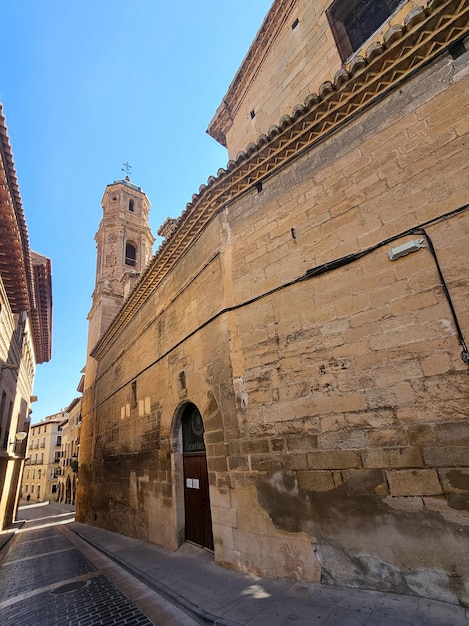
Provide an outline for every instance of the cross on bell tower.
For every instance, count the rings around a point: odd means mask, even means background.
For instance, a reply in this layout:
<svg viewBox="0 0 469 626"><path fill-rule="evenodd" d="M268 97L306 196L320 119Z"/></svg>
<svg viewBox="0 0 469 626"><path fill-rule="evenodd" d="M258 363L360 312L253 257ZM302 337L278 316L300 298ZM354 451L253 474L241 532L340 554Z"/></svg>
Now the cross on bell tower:
<svg viewBox="0 0 469 626"><path fill-rule="evenodd" d="M132 166L127 162L122 164L124 165L124 168L121 168L121 170L126 172L126 180L128 179L130 182L130 171L132 168Z"/></svg>

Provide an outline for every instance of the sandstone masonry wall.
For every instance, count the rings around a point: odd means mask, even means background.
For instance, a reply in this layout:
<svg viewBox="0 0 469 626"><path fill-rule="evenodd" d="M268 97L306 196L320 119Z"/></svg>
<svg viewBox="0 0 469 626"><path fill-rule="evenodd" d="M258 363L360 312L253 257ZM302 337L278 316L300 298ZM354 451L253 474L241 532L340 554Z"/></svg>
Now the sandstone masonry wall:
<svg viewBox="0 0 469 626"><path fill-rule="evenodd" d="M464 335L469 336L467 239L468 235L468 52L455 61L446 53L380 101L265 179L261 189L255 187L223 206L141 307L114 344L99 354L91 411L95 414L94 431L88 427L87 456L83 456L81 519L176 549L184 539L181 456L179 426L183 406L190 401L198 407L204 420L216 562L263 575L329 582L424 595L453 602L468 602L469 492L469 382L454 323L425 232L405 232L423 226L431 238ZM422 249L391 262L388 250L412 239L422 239ZM334 263L349 254L347 265Z"/></svg>

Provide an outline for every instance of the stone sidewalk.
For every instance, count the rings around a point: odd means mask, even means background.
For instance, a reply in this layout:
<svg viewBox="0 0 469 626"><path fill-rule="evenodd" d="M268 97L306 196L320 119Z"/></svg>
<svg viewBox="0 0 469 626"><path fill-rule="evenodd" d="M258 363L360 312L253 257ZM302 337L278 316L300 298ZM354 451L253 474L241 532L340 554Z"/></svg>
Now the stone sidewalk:
<svg viewBox="0 0 469 626"><path fill-rule="evenodd" d="M211 553L187 544L174 553L153 545L94 527L74 522L67 527L200 623L218 626L288 626L310 626L316 624L329 626L469 626L469 609L419 597L299 582L273 581L229 570L216 565Z"/></svg>

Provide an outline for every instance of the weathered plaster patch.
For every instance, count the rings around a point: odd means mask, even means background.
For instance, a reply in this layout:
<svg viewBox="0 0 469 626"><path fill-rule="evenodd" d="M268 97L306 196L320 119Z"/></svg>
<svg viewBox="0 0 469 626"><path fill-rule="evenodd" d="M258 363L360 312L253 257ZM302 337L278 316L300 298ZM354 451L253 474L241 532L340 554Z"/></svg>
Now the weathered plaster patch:
<svg viewBox="0 0 469 626"><path fill-rule="evenodd" d="M317 538L315 549L322 568L322 581L326 583L406 593L416 593L450 602L469 602L469 597L461 581L469 578L469 564L464 555L469 552L469 516L464 512L451 509L443 496L436 498L392 498L379 495L384 479L382 470L343 471L343 484L326 491L315 491L301 487L294 472L276 471L264 475L257 480L258 501L265 509L277 528L289 532L307 532ZM302 478L301 485L309 484Z"/></svg>

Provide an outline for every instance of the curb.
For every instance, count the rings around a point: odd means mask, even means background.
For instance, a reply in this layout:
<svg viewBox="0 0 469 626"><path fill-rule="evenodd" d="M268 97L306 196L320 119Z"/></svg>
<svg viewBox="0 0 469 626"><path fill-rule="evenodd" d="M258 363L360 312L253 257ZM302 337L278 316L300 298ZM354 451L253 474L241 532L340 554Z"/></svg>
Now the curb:
<svg viewBox="0 0 469 626"><path fill-rule="evenodd" d="M27 503L23 503L18 507L18 511L32 509L30 508L35 508L49 505L51 503L48 501L42 501L40 502L34 502L29 504Z"/></svg>
<svg viewBox="0 0 469 626"><path fill-rule="evenodd" d="M16 522L15 522L7 528L0 532L0 551L2 551L11 539L15 536L17 532L24 524L26 520L21 520Z"/></svg>
<svg viewBox="0 0 469 626"><path fill-rule="evenodd" d="M239 622L235 622L230 620L226 620L207 611L176 592L162 583L153 579L140 570L136 568L126 561L109 552L97 543L84 535L74 528L69 528L78 536L89 544L112 560L146 585L158 593L163 597L195 619L200 623L215 626L242 626Z"/></svg>

